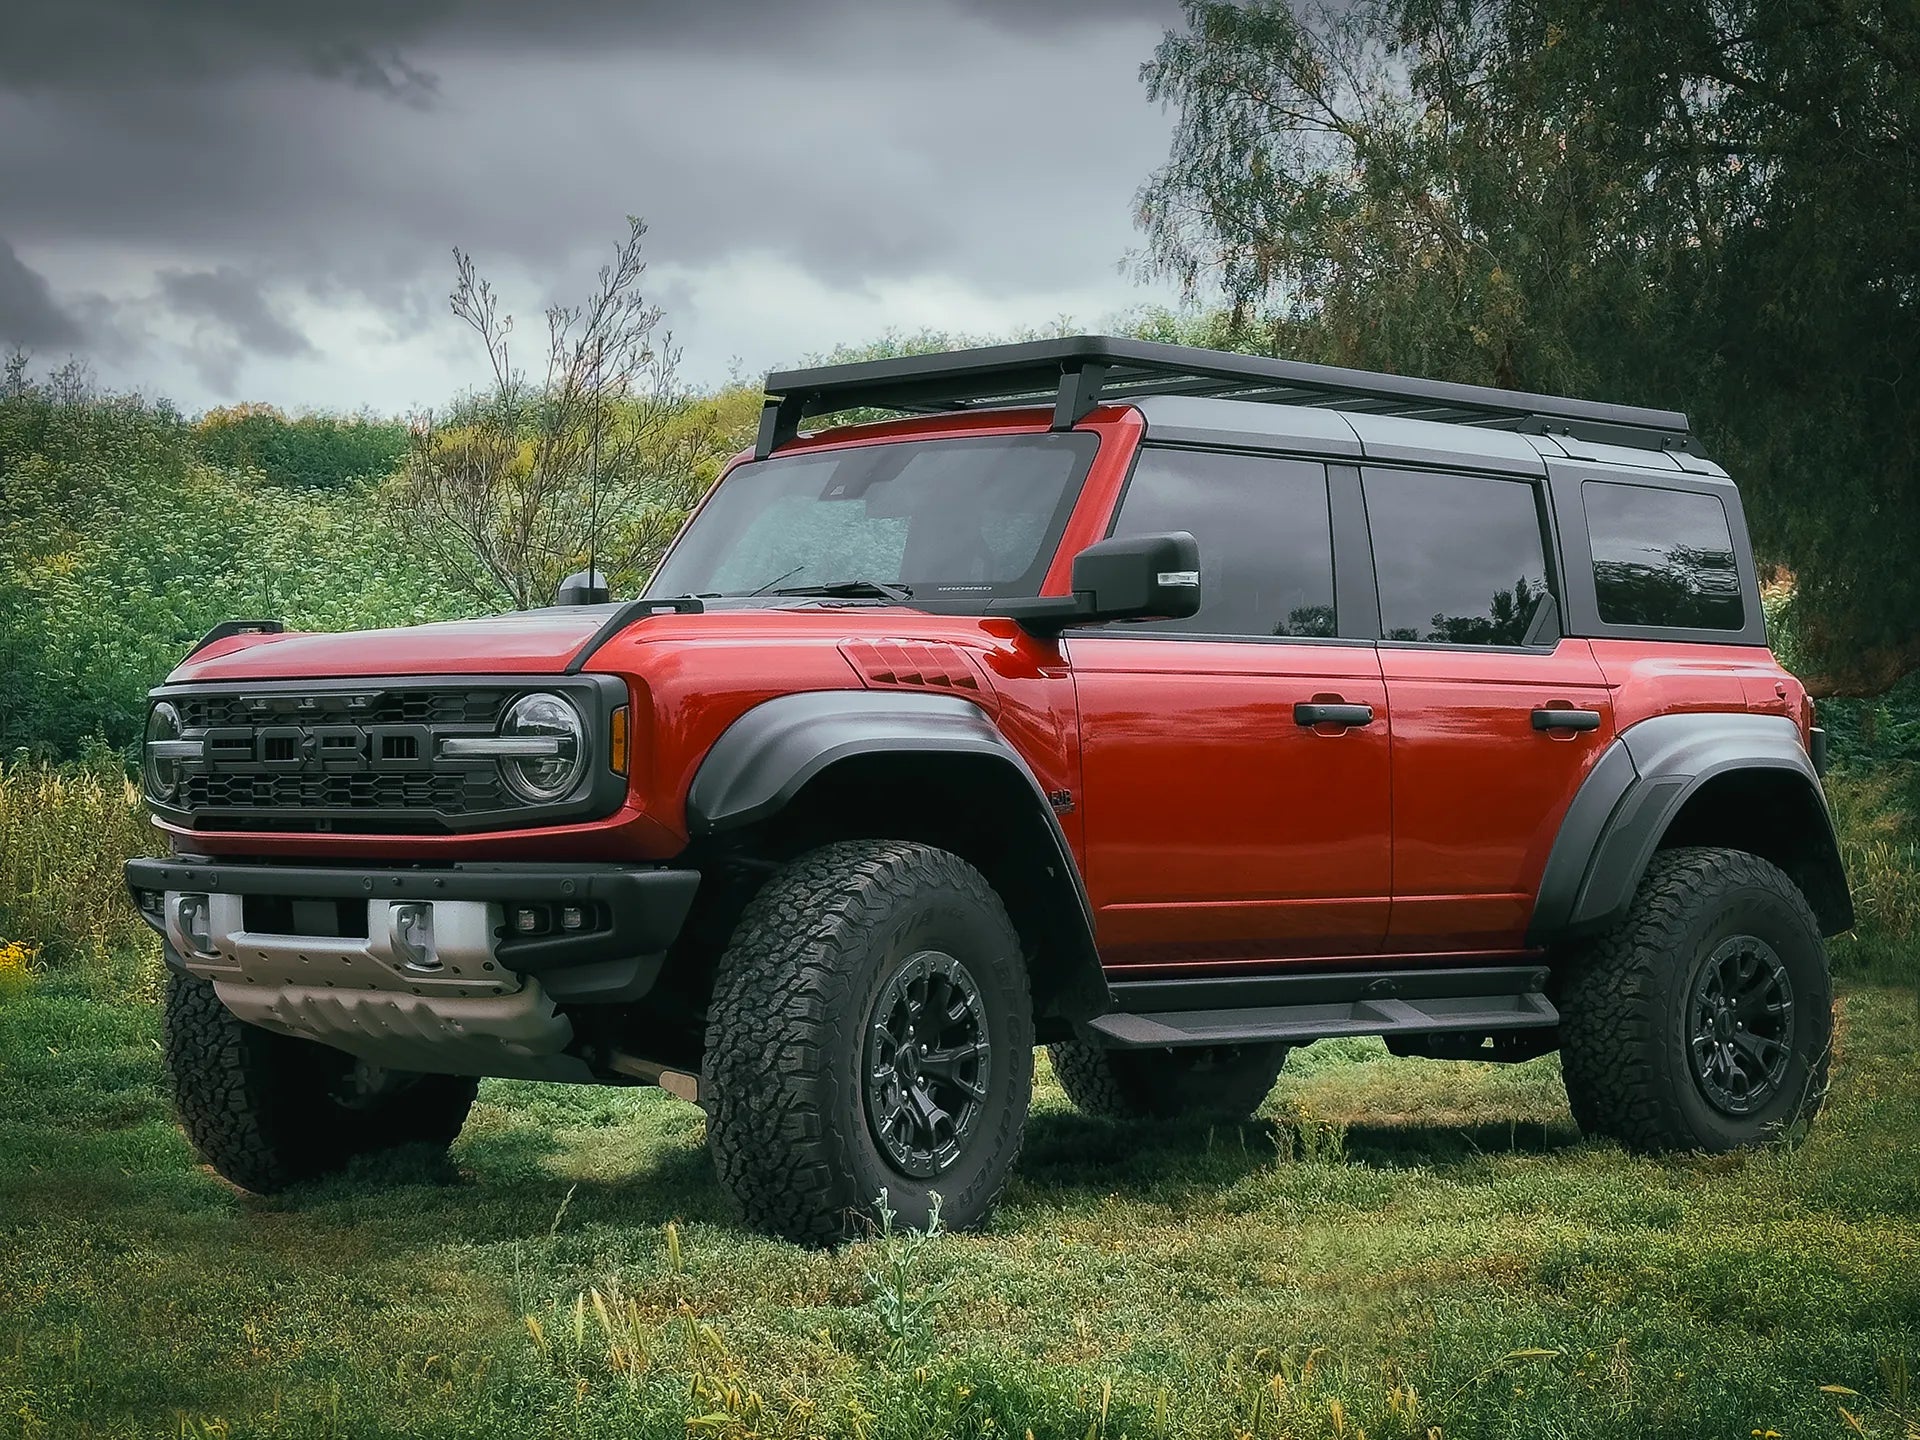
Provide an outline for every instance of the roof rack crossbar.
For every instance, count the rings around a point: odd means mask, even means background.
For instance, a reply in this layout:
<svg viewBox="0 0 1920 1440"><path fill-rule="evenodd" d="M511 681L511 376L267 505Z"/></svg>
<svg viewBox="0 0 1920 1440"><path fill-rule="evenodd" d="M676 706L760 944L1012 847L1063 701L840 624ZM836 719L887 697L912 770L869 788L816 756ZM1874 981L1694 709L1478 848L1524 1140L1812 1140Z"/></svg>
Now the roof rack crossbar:
<svg viewBox="0 0 1920 1440"><path fill-rule="evenodd" d="M805 418L855 409L942 413L1025 405L1051 407L1053 429L1070 429L1102 402L1157 395L1197 395L1268 404L1302 405L1549 434L1556 433L1649 449L1698 450L1686 416L1679 412L1574 399L1112 337L1079 336L942 353L771 373L754 455L762 459L796 437Z"/></svg>

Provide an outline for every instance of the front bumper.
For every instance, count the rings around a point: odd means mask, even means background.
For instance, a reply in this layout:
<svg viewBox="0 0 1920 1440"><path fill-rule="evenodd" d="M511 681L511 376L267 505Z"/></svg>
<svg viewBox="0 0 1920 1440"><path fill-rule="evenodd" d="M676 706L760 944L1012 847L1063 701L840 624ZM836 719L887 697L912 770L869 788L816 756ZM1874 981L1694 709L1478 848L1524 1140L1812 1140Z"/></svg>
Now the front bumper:
<svg viewBox="0 0 1920 1440"><path fill-rule="evenodd" d="M573 1038L572 1023L558 1005L614 1003L638 999L651 989L692 905L700 877L697 871L621 865L468 864L439 869L377 869L136 859L126 864L126 880L141 914L167 941L167 962L213 983L224 1004L249 1022L318 1041L397 1069L567 1079L587 1079L580 1062L563 1053Z"/></svg>

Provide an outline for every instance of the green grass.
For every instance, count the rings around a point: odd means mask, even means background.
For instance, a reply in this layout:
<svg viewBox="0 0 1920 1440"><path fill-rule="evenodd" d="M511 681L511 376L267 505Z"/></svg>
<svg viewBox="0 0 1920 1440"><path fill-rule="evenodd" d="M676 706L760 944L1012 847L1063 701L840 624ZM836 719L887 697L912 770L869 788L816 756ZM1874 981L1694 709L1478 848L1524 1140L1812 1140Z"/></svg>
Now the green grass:
<svg viewBox="0 0 1920 1440"><path fill-rule="evenodd" d="M1026 1151L1007 1201L988 1234L937 1237L886 1275L878 1244L814 1253L748 1234L731 1223L702 1148L699 1112L660 1094L489 1082L448 1167L417 1155L393 1157L270 1202L242 1196L196 1166L166 1107L148 963L106 970L54 972L0 994L0 1436L989 1435L1645 1436L1849 1435L1842 1405L1873 1435L1909 1435L1915 1423L1904 1377L1920 1362L1920 1033L1911 991L1855 987L1844 994L1836 1084L1826 1112L1802 1146L1745 1157L1644 1160L1575 1137L1552 1059L1517 1067L1391 1059L1373 1042L1330 1042L1296 1054L1256 1124L1117 1127L1076 1116L1043 1071ZM930 1306L931 1328L901 1344L879 1295L888 1286Z"/></svg>

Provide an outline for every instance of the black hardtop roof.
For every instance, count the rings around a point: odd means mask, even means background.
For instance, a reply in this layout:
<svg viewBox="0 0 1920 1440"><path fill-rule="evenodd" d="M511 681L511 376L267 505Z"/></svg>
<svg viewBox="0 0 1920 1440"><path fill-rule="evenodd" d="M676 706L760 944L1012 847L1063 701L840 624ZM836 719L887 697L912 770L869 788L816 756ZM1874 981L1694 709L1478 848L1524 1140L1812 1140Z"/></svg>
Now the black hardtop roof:
<svg viewBox="0 0 1920 1440"><path fill-rule="evenodd" d="M1190 395L1266 404L1310 406L1542 434L1563 433L1594 441L1646 449L1701 453L1682 412L1560 397L1108 336L1073 336L939 353L771 372L766 381L767 396L755 451L760 459L796 436L805 417L864 407L930 414L1046 403L1054 408L1053 429L1068 429L1100 403L1154 395Z"/></svg>

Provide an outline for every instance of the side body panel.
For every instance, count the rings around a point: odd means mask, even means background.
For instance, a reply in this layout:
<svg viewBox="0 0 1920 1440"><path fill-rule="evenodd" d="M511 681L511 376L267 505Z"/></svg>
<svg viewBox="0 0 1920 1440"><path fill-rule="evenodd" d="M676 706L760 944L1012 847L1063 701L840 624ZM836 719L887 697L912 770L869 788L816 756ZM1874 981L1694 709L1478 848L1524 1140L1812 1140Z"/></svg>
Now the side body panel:
<svg viewBox="0 0 1920 1440"><path fill-rule="evenodd" d="M1261 642L1088 632L1067 640L1080 711L1087 877L1103 959L1110 967L1372 953L1383 943L1390 890L1388 699L1372 644L1344 642ZM1371 705L1375 723L1343 729L1296 724L1294 705L1313 701Z"/></svg>
<svg viewBox="0 0 1920 1440"><path fill-rule="evenodd" d="M1394 784L1393 905L1388 938L1389 949L1425 952L1512 948L1522 944L1536 889L1560 822L1587 772L1606 748L1614 731L1613 700L1586 641L1566 638L1548 652L1382 644L1380 657L1392 711ZM1552 708L1598 711L1599 728L1585 731L1536 729L1532 712Z"/></svg>

